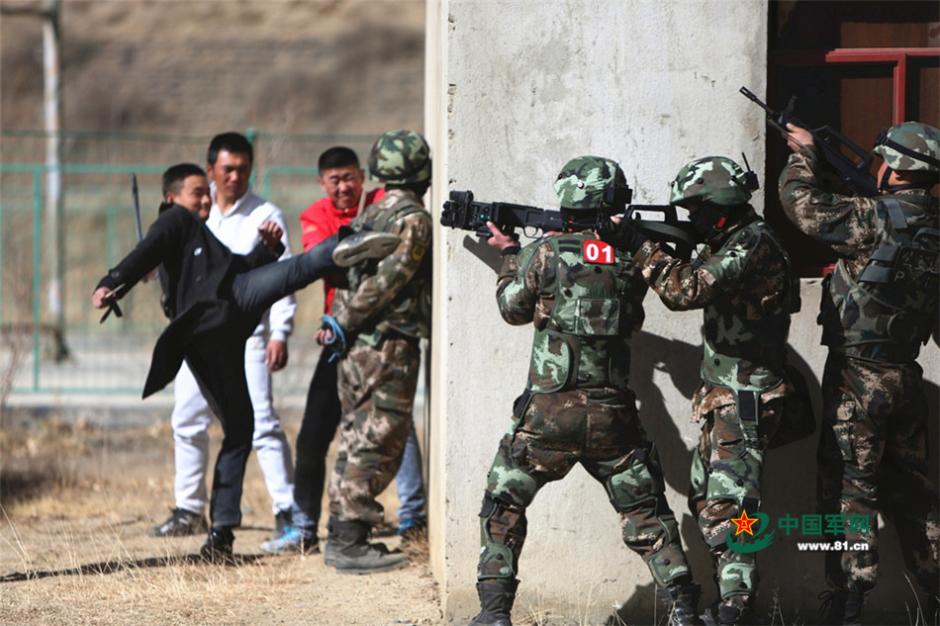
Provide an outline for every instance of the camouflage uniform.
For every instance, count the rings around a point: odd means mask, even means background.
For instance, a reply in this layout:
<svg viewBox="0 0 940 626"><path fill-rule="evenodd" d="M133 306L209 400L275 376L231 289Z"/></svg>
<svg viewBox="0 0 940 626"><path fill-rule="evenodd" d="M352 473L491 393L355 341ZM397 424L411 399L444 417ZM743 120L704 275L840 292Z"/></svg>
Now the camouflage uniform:
<svg viewBox="0 0 940 626"><path fill-rule="evenodd" d="M726 549L727 534L733 527L729 519L740 516L742 509L754 514L760 504L763 455L781 420L783 399L790 391L784 372L785 347L793 296L799 292L790 274L788 258L763 221L751 209L721 236L710 241L695 265L672 258L652 242L646 242L634 257L644 277L670 310L704 309L704 357L701 370L703 382L693 397L693 420L704 422L698 446L693 455L689 504L715 561L721 598L749 605L758 581L755 554L740 554ZM756 415L740 415L737 396L751 392L758 401Z"/></svg>
<svg viewBox="0 0 940 626"><path fill-rule="evenodd" d="M689 504L713 556L721 599L717 617L721 624L749 623L758 578L755 556L727 550L726 538L733 525L730 520L746 511L756 513L760 503L763 456L782 421L784 400L793 390L786 377L785 348L791 313L799 309L799 287L791 271L787 254L767 226L747 203L757 185L756 175L724 157L705 157L684 165L673 182L670 203L688 208L693 228L706 243L695 262L683 262L640 234L628 219L621 222L615 233L605 233L618 247L631 253L644 278L670 310L704 309L702 383L693 398L693 420L704 422L698 447L693 453Z"/></svg>
<svg viewBox="0 0 940 626"><path fill-rule="evenodd" d="M612 264L590 264L581 257L584 242L597 238L592 232L582 232L538 240L518 252L507 249L498 279L497 300L503 319L514 325L532 323L535 329L527 391L514 404L512 425L502 440L488 476L481 516L481 551L478 573L479 580L514 580L526 532L525 510L543 484L563 478L577 462L603 485L613 506L620 516L624 543L644 559L658 585L665 586L689 574L676 521L665 499L663 478L656 450L647 438L637 416L634 394L628 388L631 333L643 323L642 299L647 289L627 257L618 253Z"/></svg>
<svg viewBox="0 0 940 626"><path fill-rule="evenodd" d="M938 547L940 540L937 491L927 476L927 405L922 382L922 370L916 361L920 346L936 328L938 317L937 245L934 233L932 253L909 256L911 236L922 228L938 229L938 202L922 189L897 190L874 198L838 195L824 192L819 185L819 156L812 148L791 155L778 183L785 214L801 231L830 246L840 256L834 272L825 278L820 320L823 325L823 343L830 348L823 381L823 424L818 452L819 471L817 491L818 504L823 512L865 516L869 520L870 534L850 526L845 533L847 541L868 541L870 550L828 553L826 567L828 583L836 588L864 594L873 587L877 573L877 510L896 522L905 562L924 590L935 596L938 592ZM885 157L895 170L915 169L906 157ZM938 133L931 149L936 156Z"/></svg>
<svg viewBox="0 0 940 626"><path fill-rule="evenodd" d="M419 339L429 336L432 224L420 197L411 189L390 188L379 202L366 208L350 225L354 229L397 233L400 239L398 247L380 262L371 261L349 269L349 288L338 290L332 311L336 320L346 333L356 337L338 370L339 393L344 412L340 425L339 451L330 486L330 509L332 520L358 521L373 525L383 521L383 507L374 499L389 483L397 472L412 423L412 410L420 363ZM407 176L418 176L420 181L429 179L430 165L424 143L426 170L406 172L413 164L390 153L402 146L384 145L420 136L415 133L398 132L385 134L376 144L369 164L374 173L379 167L387 179L398 172L397 183L408 182Z"/></svg>

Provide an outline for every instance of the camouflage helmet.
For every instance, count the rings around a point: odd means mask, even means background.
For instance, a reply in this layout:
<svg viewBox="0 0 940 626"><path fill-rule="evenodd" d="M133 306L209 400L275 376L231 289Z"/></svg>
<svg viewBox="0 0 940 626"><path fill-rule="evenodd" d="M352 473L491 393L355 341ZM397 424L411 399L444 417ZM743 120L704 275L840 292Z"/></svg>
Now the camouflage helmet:
<svg viewBox="0 0 940 626"><path fill-rule="evenodd" d="M756 177L752 172L750 177L738 164L726 157L713 156L697 159L687 164L680 170L671 184L670 204L682 206L690 202L707 202L722 206L732 206L744 204L750 200L753 190L757 188Z"/></svg>
<svg viewBox="0 0 940 626"><path fill-rule="evenodd" d="M630 195L624 173L618 164L610 159L594 156L581 156L568 161L557 176L554 187L562 208L569 209L586 209L617 208L617 203L624 204L629 201L629 196L624 203L621 197Z"/></svg>
<svg viewBox="0 0 940 626"><path fill-rule="evenodd" d="M936 172L940 171L940 163L938 159L940 155L940 130L929 125L917 122L906 122L890 128L879 136L873 151L884 159L890 168L896 171L927 171Z"/></svg>
<svg viewBox="0 0 940 626"><path fill-rule="evenodd" d="M386 132L377 139L371 150L368 160L369 173L375 178L386 183L399 184L420 183L429 181L431 176L430 146L421 134L413 131L400 129Z"/></svg>

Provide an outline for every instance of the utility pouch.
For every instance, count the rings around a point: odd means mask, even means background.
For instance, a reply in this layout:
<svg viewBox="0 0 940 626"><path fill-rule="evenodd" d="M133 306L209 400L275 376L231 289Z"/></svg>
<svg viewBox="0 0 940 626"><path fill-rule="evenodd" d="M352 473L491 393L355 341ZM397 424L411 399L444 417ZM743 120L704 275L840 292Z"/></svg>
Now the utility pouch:
<svg viewBox="0 0 940 626"><path fill-rule="evenodd" d="M759 428L759 407L760 397L759 392L754 391L738 390L736 394L737 412L743 435L747 446L753 449L760 449L758 426Z"/></svg>
<svg viewBox="0 0 940 626"><path fill-rule="evenodd" d="M786 366L787 379L793 388L793 393L784 398L784 410L778 427L769 442L768 449L774 449L804 439L812 435L816 429L816 420L808 385L802 373L790 364Z"/></svg>
<svg viewBox="0 0 940 626"><path fill-rule="evenodd" d="M520 420L522 419L531 401L534 394L532 393L530 389L525 389L523 393L516 398L513 403L513 407L512 416Z"/></svg>

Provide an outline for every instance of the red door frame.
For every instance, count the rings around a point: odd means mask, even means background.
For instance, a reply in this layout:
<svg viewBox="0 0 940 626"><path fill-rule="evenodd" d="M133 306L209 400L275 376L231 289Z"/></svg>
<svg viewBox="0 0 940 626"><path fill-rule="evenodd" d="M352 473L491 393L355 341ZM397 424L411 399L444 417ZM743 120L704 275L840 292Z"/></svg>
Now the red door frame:
<svg viewBox="0 0 940 626"><path fill-rule="evenodd" d="M783 51L772 56L772 63L789 66L814 66L832 64L884 64L893 65L892 95L893 109L893 125L906 121L906 91L908 79L909 58L940 58L940 47L902 48L838 48L827 51Z"/></svg>

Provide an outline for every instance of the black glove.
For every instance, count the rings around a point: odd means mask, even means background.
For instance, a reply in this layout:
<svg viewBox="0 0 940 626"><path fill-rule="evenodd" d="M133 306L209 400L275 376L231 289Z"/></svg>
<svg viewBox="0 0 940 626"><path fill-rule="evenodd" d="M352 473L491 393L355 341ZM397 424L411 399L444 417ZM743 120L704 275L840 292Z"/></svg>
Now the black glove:
<svg viewBox="0 0 940 626"><path fill-rule="evenodd" d="M649 239L633 226L632 220L624 219L618 224L611 223L610 227L605 229L599 234L602 240L619 249L627 252L633 255Z"/></svg>

